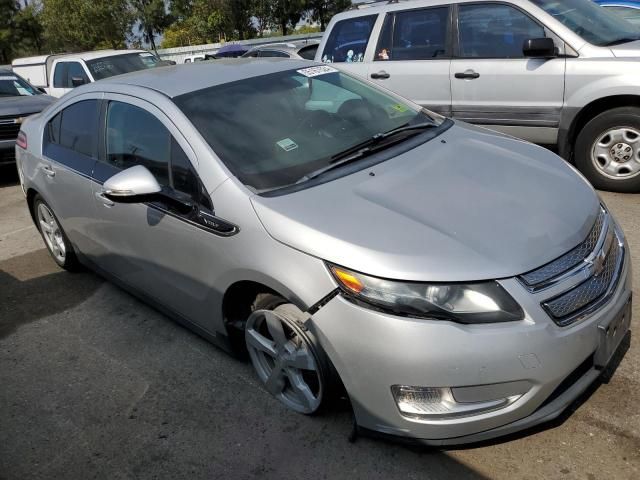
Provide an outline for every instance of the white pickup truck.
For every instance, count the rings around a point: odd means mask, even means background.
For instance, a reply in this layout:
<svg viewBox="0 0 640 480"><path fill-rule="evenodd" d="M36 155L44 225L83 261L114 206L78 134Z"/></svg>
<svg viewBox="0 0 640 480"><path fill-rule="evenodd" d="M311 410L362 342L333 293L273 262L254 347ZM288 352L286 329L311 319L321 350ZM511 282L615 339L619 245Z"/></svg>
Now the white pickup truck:
<svg viewBox="0 0 640 480"><path fill-rule="evenodd" d="M12 70L27 80L36 87L55 97L60 97L77 86L113 76L147 68L151 68L163 63L160 59L150 52L143 50L102 50L98 51L71 54L47 55L14 59L12 63Z"/></svg>

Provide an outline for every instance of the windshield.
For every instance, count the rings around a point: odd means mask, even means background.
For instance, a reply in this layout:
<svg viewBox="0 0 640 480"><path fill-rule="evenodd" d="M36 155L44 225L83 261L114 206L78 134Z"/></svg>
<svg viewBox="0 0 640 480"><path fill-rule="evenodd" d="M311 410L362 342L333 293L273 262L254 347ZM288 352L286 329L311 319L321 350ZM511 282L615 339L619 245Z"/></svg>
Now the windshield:
<svg viewBox="0 0 640 480"><path fill-rule="evenodd" d="M37 95L41 93L27 82L13 73L4 73L0 72L0 97L15 96L28 96Z"/></svg>
<svg viewBox="0 0 640 480"><path fill-rule="evenodd" d="M635 40L640 39L640 29L624 19L602 7L590 0L530 0L585 40L590 43L597 46L610 46Z"/></svg>
<svg viewBox="0 0 640 480"><path fill-rule="evenodd" d="M113 76L141 70L148 68L152 68L156 63L152 64L146 59L143 60L140 53L132 53L128 54L123 54L99 58L93 60L85 61L92 75L96 81Z"/></svg>
<svg viewBox="0 0 640 480"><path fill-rule="evenodd" d="M349 148L366 141L376 134L409 124L431 122L435 125L441 124L443 119L420 109L342 73L329 66L316 66L250 78L197 91L177 97L175 101L224 163L243 183L257 191L269 190L293 184L305 175L332 164L332 158Z"/></svg>

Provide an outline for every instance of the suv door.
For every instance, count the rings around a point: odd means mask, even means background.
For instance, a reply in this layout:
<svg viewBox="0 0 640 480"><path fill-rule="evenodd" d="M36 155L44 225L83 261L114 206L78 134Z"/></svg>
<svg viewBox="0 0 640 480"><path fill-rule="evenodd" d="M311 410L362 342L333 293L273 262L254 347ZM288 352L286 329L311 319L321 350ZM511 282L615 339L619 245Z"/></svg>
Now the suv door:
<svg viewBox="0 0 640 480"><path fill-rule="evenodd" d="M533 142L549 144L556 143L564 92L565 58L560 57L548 59L524 58L523 43L528 39L546 37L552 37L559 51L564 53L564 46L560 39L521 9L507 3L487 2L483 3L465 3L456 5L457 42L455 57L451 63L452 113L454 117L473 123L483 125Z"/></svg>
<svg viewBox="0 0 640 480"><path fill-rule="evenodd" d="M363 77L367 76L368 65L373 57L373 51L371 39L378 18L378 14L349 18L339 21L332 27L326 41L320 58L323 62L336 64L335 66L347 72Z"/></svg>
<svg viewBox="0 0 640 480"><path fill-rule="evenodd" d="M219 294L212 289L216 275L216 257L222 254L224 235L205 225L206 219L213 218L212 204L194 169L195 155L186 141L172 123L155 107L143 101L120 95L111 95L103 110L102 152L94 172L93 192L96 205L96 225L91 236L96 242L95 260L99 267L115 276L124 283L145 294L177 315L211 331L215 315L211 313ZM165 202L131 203L113 203L102 195L102 183L115 174L134 165L143 165L149 170L167 193L191 204L195 207L186 213Z"/></svg>
<svg viewBox="0 0 640 480"><path fill-rule="evenodd" d="M52 96L60 97L80 84L88 83L91 81L83 65L77 61L59 61L54 63L53 68L53 80L50 92Z"/></svg>
<svg viewBox="0 0 640 480"><path fill-rule="evenodd" d="M451 55L451 29L450 8L446 6L433 7L391 12L386 15L372 61L368 65L368 72L371 80L402 95L423 106L446 115L450 115L451 99L450 71Z"/></svg>

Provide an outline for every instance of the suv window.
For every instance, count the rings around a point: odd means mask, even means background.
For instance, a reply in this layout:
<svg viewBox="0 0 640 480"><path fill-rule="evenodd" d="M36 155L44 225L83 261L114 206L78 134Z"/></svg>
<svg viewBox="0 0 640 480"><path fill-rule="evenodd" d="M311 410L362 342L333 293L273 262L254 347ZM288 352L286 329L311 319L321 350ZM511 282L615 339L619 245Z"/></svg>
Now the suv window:
<svg viewBox="0 0 640 480"><path fill-rule="evenodd" d="M439 8L418 9L391 14L387 16L376 52L375 60L426 60L441 57L447 55L447 41L448 7L437 7Z"/></svg>
<svg viewBox="0 0 640 480"><path fill-rule="evenodd" d="M275 50L261 50L259 54L260 57L273 57L290 58L290 57L287 53Z"/></svg>
<svg viewBox="0 0 640 480"><path fill-rule="evenodd" d="M54 77L53 84L54 88L73 88L72 78L82 78L86 84L90 82L81 64L77 62L58 62L54 72Z"/></svg>
<svg viewBox="0 0 640 480"><path fill-rule="evenodd" d="M368 15L370 16L357 17L343 20L336 23L330 33L325 46L322 57L322 61L327 63L338 62L363 62L365 52L377 15Z"/></svg>
<svg viewBox="0 0 640 480"><path fill-rule="evenodd" d="M458 19L460 56L467 58L523 58L523 43L528 39L545 37L544 28L518 9L504 4L472 4L472 5L459 5Z"/></svg>
<svg viewBox="0 0 640 480"><path fill-rule="evenodd" d="M143 109L132 105L120 102L110 102L107 110L106 133L106 161L115 168L122 170L137 165L143 165L155 176L159 184L165 186L171 186L176 190L190 195L195 199L197 195L198 185L197 178L187 156L168 130L155 116Z"/></svg>
<svg viewBox="0 0 640 480"><path fill-rule="evenodd" d="M86 156L96 157L97 150L99 107L98 100L84 100L71 105L55 116L48 124L48 141Z"/></svg>

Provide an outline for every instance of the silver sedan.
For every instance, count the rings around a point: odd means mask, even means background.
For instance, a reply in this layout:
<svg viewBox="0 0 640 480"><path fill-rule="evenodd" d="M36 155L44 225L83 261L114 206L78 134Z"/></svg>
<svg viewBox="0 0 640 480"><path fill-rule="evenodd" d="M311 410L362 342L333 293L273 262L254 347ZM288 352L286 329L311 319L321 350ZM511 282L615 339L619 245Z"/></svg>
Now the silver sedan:
<svg viewBox="0 0 640 480"><path fill-rule="evenodd" d="M556 417L598 377L628 333L631 308L630 256L623 232L591 187L568 163L541 147L438 116L394 94L324 65L294 60L259 59L200 63L133 73L80 87L23 125L17 144L17 162L28 206L54 260L63 268L90 267L229 351L247 352L266 390L292 410L307 414L316 413L332 395L347 394L360 430L420 439L428 444L460 444L508 434Z"/></svg>

